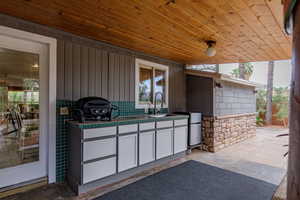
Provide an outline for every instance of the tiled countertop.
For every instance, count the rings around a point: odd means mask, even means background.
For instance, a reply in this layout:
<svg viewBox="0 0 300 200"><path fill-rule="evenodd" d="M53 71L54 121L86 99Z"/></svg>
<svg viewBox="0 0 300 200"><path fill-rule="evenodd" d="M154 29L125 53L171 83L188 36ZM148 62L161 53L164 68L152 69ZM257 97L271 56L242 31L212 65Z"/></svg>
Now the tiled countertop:
<svg viewBox="0 0 300 200"><path fill-rule="evenodd" d="M76 121L69 121L69 124L72 126L78 127L84 129L93 128L106 127L119 125L123 125L139 123L151 122L160 121L164 121L180 119L187 119L190 117L187 115L172 115L174 114L163 117L160 117L156 118L148 116L149 115L129 116L119 117L110 121L92 121L81 123L80 123Z"/></svg>

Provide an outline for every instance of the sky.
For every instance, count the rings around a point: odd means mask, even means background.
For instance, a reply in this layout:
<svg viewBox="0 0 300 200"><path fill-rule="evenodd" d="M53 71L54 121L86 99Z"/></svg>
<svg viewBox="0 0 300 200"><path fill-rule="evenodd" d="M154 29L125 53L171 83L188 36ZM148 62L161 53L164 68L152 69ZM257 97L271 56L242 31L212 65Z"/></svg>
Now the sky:
<svg viewBox="0 0 300 200"><path fill-rule="evenodd" d="M282 60L278 61L274 61L274 76L273 83L274 87L287 87L290 85L291 73L291 60ZM269 62L252 62L252 63L254 67L252 76L250 77L250 81L251 81L266 85L267 83L268 63ZM233 63L229 64L220 64L220 72L226 74L231 74L232 70L238 67L238 63Z"/></svg>

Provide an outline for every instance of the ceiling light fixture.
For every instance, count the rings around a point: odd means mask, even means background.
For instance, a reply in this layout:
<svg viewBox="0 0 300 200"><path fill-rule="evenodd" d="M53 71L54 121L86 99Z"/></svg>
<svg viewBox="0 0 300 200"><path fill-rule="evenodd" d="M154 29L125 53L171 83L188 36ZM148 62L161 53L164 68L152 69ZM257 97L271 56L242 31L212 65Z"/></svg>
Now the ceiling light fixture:
<svg viewBox="0 0 300 200"><path fill-rule="evenodd" d="M39 68L39 65L37 64L32 65L33 68Z"/></svg>
<svg viewBox="0 0 300 200"><path fill-rule="evenodd" d="M207 56L211 57L215 56L217 51L216 51L215 47L216 45L216 41L211 40L207 40L209 41L206 41L206 43L208 47L205 52Z"/></svg>

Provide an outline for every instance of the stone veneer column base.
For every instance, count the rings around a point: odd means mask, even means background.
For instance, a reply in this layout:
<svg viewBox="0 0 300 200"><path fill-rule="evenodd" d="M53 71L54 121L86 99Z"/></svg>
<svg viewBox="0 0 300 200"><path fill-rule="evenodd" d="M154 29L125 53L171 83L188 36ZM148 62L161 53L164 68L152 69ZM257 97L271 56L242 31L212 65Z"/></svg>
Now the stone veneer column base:
<svg viewBox="0 0 300 200"><path fill-rule="evenodd" d="M202 131L203 143L201 146L201 150L212 152L216 152L224 148L240 142L244 140L256 136L256 116L255 112L250 114L243 114L223 116L203 117L202 126Z"/></svg>

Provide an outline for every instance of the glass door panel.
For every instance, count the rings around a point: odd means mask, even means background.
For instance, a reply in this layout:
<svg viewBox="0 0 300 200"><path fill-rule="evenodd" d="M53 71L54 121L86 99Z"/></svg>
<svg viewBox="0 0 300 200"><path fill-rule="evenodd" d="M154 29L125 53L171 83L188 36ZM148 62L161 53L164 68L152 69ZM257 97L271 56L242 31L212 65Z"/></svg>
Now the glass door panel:
<svg viewBox="0 0 300 200"><path fill-rule="evenodd" d="M40 126L39 117L40 113L39 109L40 105L39 100L40 89L39 72L39 54L30 53L3 48L0 48L0 170L3 169L25 164L39 161L39 144Z"/></svg>

